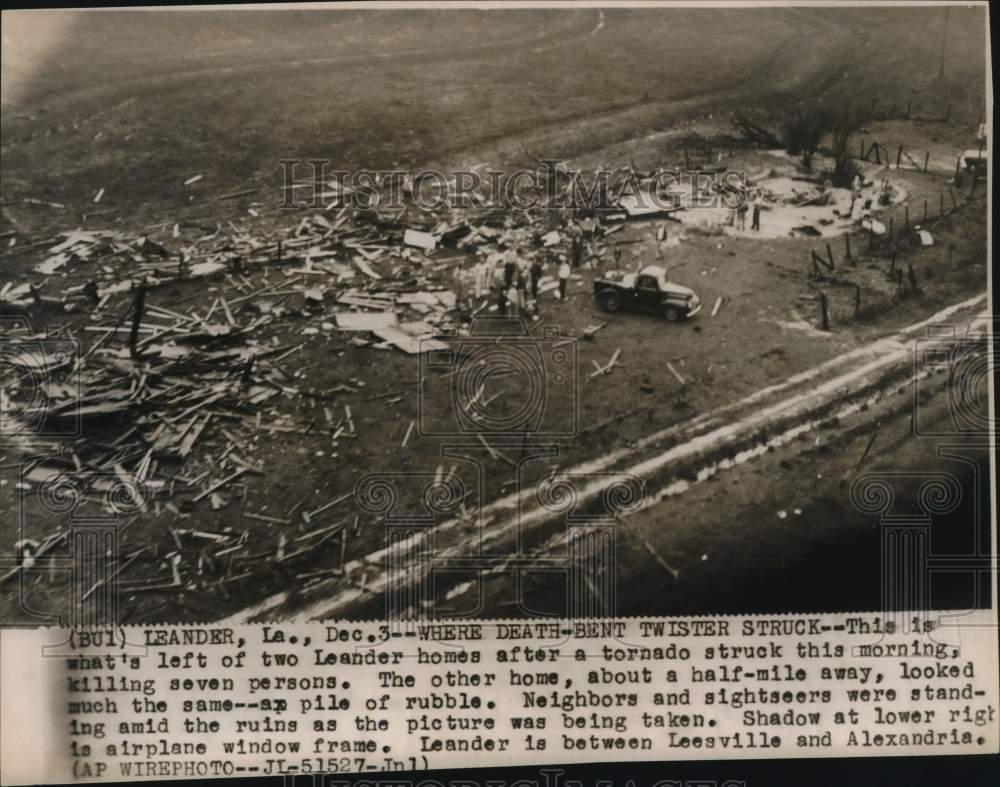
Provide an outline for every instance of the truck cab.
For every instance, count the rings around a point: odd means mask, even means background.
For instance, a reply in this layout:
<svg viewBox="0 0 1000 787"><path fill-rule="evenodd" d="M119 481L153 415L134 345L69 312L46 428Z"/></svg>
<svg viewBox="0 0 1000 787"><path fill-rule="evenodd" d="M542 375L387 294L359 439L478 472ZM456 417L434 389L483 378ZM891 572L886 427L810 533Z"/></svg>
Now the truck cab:
<svg viewBox="0 0 1000 787"><path fill-rule="evenodd" d="M613 313L623 309L659 314L672 322L699 313L701 306L698 297L691 289L668 281L665 268L649 264L637 273L610 272L594 281L595 298L603 310Z"/></svg>

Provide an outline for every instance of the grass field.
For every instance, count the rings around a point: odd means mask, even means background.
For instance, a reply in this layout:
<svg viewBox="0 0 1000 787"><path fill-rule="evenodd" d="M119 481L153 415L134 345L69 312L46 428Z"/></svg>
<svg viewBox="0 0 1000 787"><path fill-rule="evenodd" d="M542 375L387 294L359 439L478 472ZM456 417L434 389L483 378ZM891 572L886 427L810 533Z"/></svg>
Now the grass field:
<svg viewBox="0 0 1000 787"><path fill-rule="evenodd" d="M973 123L982 99L982 12L954 8L949 25L948 70L937 80L941 14L935 9L774 10L715 13L707 9L572 10L359 12L343 11L69 13L48 24L49 35L20 31L32 15L4 16L3 202L29 197L66 204L66 213L9 207L4 219L30 232L78 220L99 188L106 189L102 209L117 208L115 220L144 222L225 217L201 202L204 196L255 185L264 204L278 204L280 158L328 158L333 168L394 168L488 160L526 144L541 156L566 156L669 126L694 115L834 91L913 103L943 114L946 102L955 103L954 115ZM181 188L183 180L197 172L206 176L194 191Z"/></svg>

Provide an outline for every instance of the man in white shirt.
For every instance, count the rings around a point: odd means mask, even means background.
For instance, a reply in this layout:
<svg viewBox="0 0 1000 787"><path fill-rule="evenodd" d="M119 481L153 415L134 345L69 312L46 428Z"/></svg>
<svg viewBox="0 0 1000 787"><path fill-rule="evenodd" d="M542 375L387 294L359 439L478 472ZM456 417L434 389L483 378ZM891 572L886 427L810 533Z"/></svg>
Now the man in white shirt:
<svg viewBox="0 0 1000 787"><path fill-rule="evenodd" d="M566 293L570 271L570 266L566 259L562 257L558 271L559 287L559 292L560 300L566 302Z"/></svg>

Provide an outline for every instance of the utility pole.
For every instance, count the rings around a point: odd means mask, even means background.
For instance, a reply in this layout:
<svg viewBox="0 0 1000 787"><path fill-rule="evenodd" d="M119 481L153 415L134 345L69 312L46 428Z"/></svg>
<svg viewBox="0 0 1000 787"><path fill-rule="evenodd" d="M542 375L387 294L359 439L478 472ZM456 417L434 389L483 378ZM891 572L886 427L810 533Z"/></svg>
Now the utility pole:
<svg viewBox="0 0 1000 787"><path fill-rule="evenodd" d="M946 45L947 40L948 18L950 8L946 6L945 11L944 27L942 39L941 56L939 74L940 79L944 76L944 69Z"/></svg>

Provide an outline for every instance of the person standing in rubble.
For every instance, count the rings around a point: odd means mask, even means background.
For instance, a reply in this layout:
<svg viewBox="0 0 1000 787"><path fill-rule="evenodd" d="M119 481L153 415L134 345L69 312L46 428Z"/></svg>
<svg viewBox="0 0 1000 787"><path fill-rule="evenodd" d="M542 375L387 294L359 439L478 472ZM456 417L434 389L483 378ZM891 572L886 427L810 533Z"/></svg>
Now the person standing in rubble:
<svg viewBox="0 0 1000 787"><path fill-rule="evenodd" d="M887 206L891 204L892 200L892 185L891 187L888 177L883 182L879 191L878 204L881 206Z"/></svg>
<svg viewBox="0 0 1000 787"><path fill-rule="evenodd" d="M509 249L504 253L503 278L505 288L510 288L513 283L514 277L517 267L517 256L513 249Z"/></svg>
<svg viewBox="0 0 1000 787"><path fill-rule="evenodd" d="M745 231L746 227L746 219L748 208L747 197L745 193L741 193L738 198L739 201L736 210L736 229L740 231Z"/></svg>
<svg viewBox="0 0 1000 787"><path fill-rule="evenodd" d="M507 311L506 313L508 317L520 317L520 293L515 283L512 283L505 293Z"/></svg>
<svg viewBox="0 0 1000 787"><path fill-rule="evenodd" d="M582 243L578 234L575 231L571 239L571 246L570 250L572 263L574 269L579 267L582 259Z"/></svg>
<svg viewBox="0 0 1000 787"><path fill-rule="evenodd" d="M531 294L532 298L537 299L539 295L539 282L543 272L543 267L537 256L532 261L530 269Z"/></svg>
<svg viewBox="0 0 1000 787"><path fill-rule="evenodd" d="M521 261L518 266L514 284L517 294L517 299L518 307L521 312L526 312L528 301L528 265L526 261Z"/></svg>
<svg viewBox="0 0 1000 787"><path fill-rule="evenodd" d="M570 266L566 259L562 258L558 271L559 287L559 297L561 301L565 302L567 297L567 286L571 271Z"/></svg>
<svg viewBox="0 0 1000 787"><path fill-rule="evenodd" d="M759 190L754 192L752 203L752 230L756 231L760 231L760 215L762 204L762 197Z"/></svg>
<svg viewBox="0 0 1000 787"><path fill-rule="evenodd" d="M497 245L491 253L487 256L486 263L490 273L497 268L501 266L504 258L502 248L502 242L498 242Z"/></svg>
<svg viewBox="0 0 1000 787"><path fill-rule="evenodd" d="M499 266L493 269L491 285L495 295L498 315L503 316L506 314L506 289L504 285L503 272Z"/></svg>
<svg viewBox="0 0 1000 787"><path fill-rule="evenodd" d="M473 268L475 295L478 299L482 297L486 288L487 274L487 265L480 255Z"/></svg>

